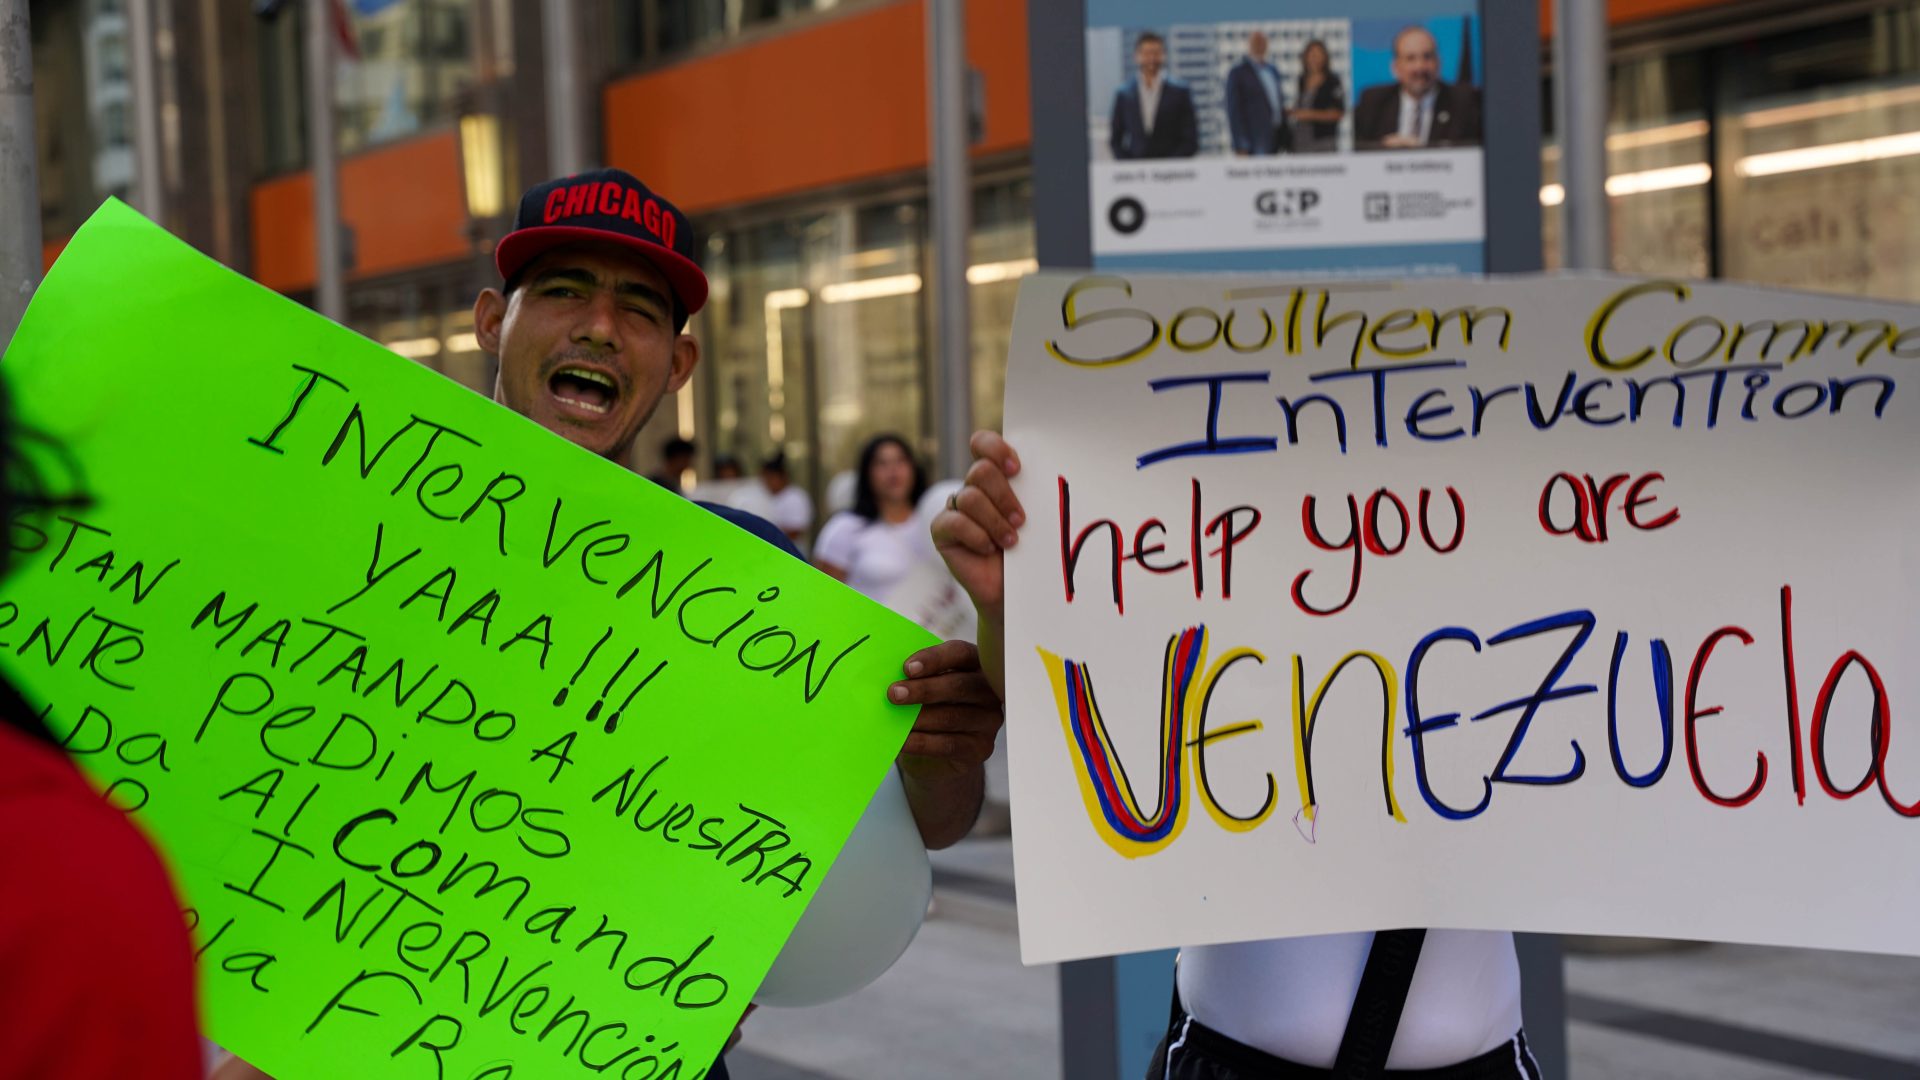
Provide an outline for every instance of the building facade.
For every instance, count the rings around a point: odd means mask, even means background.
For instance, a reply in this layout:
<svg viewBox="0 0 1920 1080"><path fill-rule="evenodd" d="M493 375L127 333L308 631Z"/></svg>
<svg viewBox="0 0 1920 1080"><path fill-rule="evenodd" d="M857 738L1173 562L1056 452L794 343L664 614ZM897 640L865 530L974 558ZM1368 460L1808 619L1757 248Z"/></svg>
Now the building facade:
<svg viewBox="0 0 1920 1080"><path fill-rule="evenodd" d="M631 170L688 210L700 234L714 299L694 323L707 355L695 383L665 404L642 438L635 467L648 468L665 437L694 437L704 466L720 453L752 462L784 449L799 481L819 496L871 433L897 431L931 457L934 427L923 0L578 0L571 10L577 69L549 77L542 5L501 0L339 0L336 89L349 325L481 392L491 388L491 361L473 341L472 296L493 278L489 255L519 189L548 175L548 94L574 95L599 161ZM1609 151L1614 263L1619 270L1731 279L1920 302L1920 1L1611 0L1613 71ZM160 111L161 221L210 255L280 291L307 300L315 281L301 2L235 4L218 0L34 0L33 17L43 214L48 259L104 196L127 194L134 177L129 51L150 47ZM970 280L973 317L974 415L997 426L1014 292L1034 262L1026 0L969 0L968 50L978 78ZM1546 261L1557 261L1557 152L1546 132ZM131 41L126 5L151 7L152 41ZM1216 63L1219 41L1193 41L1175 52Z"/></svg>

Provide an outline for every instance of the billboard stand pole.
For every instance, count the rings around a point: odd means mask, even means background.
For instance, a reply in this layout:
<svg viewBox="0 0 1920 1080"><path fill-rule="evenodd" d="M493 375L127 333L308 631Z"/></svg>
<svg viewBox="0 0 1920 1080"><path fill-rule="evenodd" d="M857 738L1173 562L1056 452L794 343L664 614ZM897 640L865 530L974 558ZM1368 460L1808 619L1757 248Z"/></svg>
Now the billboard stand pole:
<svg viewBox="0 0 1920 1080"><path fill-rule="evenodd" d="M1610 270L1610 244L1606 182L1606 130L1609 103L1608 32L1605 0L1555 0L1554 55L1554 101L1564 199L1560 209L1563 225L1565 268L1583 270Z"/></svg>
<svg viewBox="0 0 1920 1080"><path fill-rule="evenodd" d="M307 88L308 151L312 170L316 267L315 310L333 322L344 323L346 315L343 276L343 250L338 181L338 152L334 111L335 51L332 0L308 0L304 11Z"/></svg>
<svg viewBox="0 0 1920 1080"><path fill-rule="evenodd" d="M27 0L0 0L0 208L5 214L0 223L0 349L9 342L41 277L42 240L37 169L32 53Z"/></svg>
<svg viewBox="0 0 1920 1080"><path fill-rule="evenodd" d="M970 174L964 0L925 0L930 113L930 196L932 223L932 288L939 395L936 416L940 472L949 477L962 477L971 463L969 444L973 422L970 317L967 273L972 201Z"/></svg>

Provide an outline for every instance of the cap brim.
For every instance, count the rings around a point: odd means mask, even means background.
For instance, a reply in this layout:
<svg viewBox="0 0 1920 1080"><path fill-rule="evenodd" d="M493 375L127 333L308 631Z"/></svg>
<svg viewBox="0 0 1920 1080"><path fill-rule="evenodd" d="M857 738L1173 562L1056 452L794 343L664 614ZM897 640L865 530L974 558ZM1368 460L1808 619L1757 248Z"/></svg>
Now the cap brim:
<svg viewBox="0 0 1920 1080"><path fill-rule="evenodd" d="M708 299L709 285L704 272L693 261L665 246L601 229L557 225L522 228L506 235L496 247L495 263L504 280L510 280L532 260L550 249L571 244L598 243L626 248L646 259L665 277L676 297L690 315L699 311Z"/></svg>

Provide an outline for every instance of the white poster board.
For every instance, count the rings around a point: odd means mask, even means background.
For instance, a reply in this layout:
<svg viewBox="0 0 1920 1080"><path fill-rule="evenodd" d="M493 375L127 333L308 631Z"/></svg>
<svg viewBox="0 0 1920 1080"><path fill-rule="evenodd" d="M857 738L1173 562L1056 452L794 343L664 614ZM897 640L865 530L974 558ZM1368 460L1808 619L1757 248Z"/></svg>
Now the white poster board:
<svg viewBox="0 0 1920 1080"><path fill-rule="evenodd" d="M1022 950L1030 963L1173 946L1405 926L1665 936L1920 954L1920 718L1920 625L1914 572L1920 564L1920 395L1900 387L1920 360L1920 308L1703 283L1583 276L1325 285L1252 278L1046 274L1024 282L1013 332L1005 425L1024 465L1015 487L1031 518L1008 562L1008 708Z"/></svg>

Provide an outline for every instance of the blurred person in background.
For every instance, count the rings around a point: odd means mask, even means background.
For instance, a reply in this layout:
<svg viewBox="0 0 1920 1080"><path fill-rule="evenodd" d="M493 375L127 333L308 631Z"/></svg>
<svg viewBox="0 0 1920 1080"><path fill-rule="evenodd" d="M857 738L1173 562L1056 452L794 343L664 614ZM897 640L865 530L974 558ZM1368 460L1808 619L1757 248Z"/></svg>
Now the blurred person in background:
<svg viewBox="0 0 1920 1080"><path fill-rule="evenodd" d="M828 518L852 508L857 481L856 471L852 469L843 469L829 479L823 499L823 515Z"/></svg>
<svg viewBox="0 0 1920 1080"><path fill-rule="evenodd" d="M904 440L897 435L883 434L868 440L861 452L855 474L855 492L852 508L831 517L822 528L815 546L814 561L823 571L870 597L885 603L891 591L911 577L916 569L940 565L925 522L917 512L918 501L928 486L923 469Z"/></svg>
<svg viewBox="0 0 1920 1080"><path fill-rule="evenodd" d="M764 519L768 517L769 501L762 495L759 482L746 478L739 458L729 453L715 456L712 478L700 481L693 494L702 501L724 505Z"/></svg>
<svg viewBox="0 0 1920 1080"><path fill-rule="evenodd" d="M804 548L807 536L814 519L814 508L811 498L806 491L792 484L785 452L780 451L764 461L760 469L759 482L769 509L765 516L784 532L796 545Z"/></svg>
<svg viewBox="0 0 1920 1080"><path fill-rule="evenodd" d="M695 444L690 440L676 436L667 440L662 447L660 470L648 477L657 484L676 493L683 493L683 477L693 467L696 448Z"/></svg>

